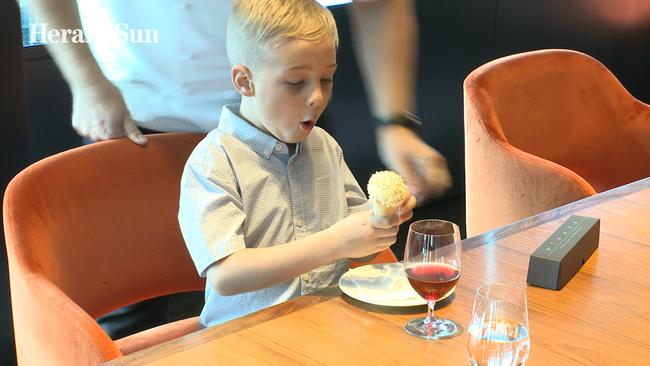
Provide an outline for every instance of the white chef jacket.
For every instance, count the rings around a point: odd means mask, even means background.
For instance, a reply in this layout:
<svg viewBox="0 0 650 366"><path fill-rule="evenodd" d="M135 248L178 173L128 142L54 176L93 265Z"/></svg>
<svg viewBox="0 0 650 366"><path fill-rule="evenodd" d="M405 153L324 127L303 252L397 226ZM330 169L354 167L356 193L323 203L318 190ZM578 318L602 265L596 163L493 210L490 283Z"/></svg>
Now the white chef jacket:
<svg viewBox="0 0 650 366"><path fill-rule="evenodd" d="M139 126L156 131L174 131L207 132L217 127L222 106L240 101L240 97L232 85L230 78L230 66L226 51L226 37L227 22L232 2L228 0L77 0L85 36L90 39L89 46L103 73L121 92L132 116ZM144 34L145 30L156 31L156 39L152 36L148 39L144 36L126 41L120 36L132 32ZM341 3L341 0L320 0L325 5Z"/></svg>

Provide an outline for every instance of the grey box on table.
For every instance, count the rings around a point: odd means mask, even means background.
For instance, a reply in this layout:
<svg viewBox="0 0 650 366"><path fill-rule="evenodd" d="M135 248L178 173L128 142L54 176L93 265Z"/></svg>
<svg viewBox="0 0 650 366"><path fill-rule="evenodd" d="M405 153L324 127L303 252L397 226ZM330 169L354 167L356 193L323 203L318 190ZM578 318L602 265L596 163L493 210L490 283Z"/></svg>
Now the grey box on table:
<svg viewBox="0 0 650 366"><path fill-rule="evenodd" d="M600 220L595 218L572 215L530 256L527 281L531 285L557 290L561 289L578 271L599 245Z"/></svg>

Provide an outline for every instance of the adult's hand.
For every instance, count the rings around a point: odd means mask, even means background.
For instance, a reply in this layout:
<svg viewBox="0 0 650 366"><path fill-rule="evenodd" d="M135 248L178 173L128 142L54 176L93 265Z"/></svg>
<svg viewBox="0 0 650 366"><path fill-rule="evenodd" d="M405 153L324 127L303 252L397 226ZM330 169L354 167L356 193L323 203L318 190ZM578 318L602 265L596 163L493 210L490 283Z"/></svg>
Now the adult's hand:
<svg viewBox="0 0 650 366"><path fill-rule="evenodd" d="M134 143L142 145L147 143L147 139L137 127L128 110L125 102L119 90L109 80L103 80L86 86L73 89L73 102L72 125L79 135L96 141L121 138L125 136Z"/></svg>
<svg viewBox="0 0 650 366"><path fill-rule="evenodd" d="M425 143L419 136L409 129L402 126L383 126L376 129L378 153L381 160L385 166L401 175L409 189L417 199L419 206L428 199L438 197L452 186L452 179L445 158L437 151Z"/></svg>

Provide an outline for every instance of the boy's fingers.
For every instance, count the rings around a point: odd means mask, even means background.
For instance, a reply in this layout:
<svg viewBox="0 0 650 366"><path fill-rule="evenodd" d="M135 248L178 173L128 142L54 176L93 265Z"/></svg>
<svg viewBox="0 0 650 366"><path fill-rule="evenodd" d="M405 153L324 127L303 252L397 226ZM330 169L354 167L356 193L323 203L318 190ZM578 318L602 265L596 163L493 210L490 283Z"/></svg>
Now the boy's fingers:
<svg viewBox="0 0 650 366"><path fill-rule="evenodd" d="M409 194L402 202L400 205L401 210L407 209L411 210L416 207L417 201L416 196L412 195Z"/></svg>
<svg viewBox="0 0 650 366"><path fill-rule="evenodd" d="M378 237L396 236L399 228L400 227L396 225L389 228L383 229L375 229L375 236Z"/></svg>
<svg viewBox="0 0 650 366"><path fill-rule="evenodd" d="M405 212L400 215L400 224L405 222L409 220L413 217L413 211L407 211L409 212Z"/></svg>
<svg viewBox="0 0 650 366"><path fill-rule="evenodd" d="M396 242L396 238L394 237L385 237L387 238L382 238L381 241L382 250L387 248L394 244Z"/></svg>
<svg viewBox="0 0 650 366"><path fill-rule="evenodd" d="M389 216L377 216L373 214L371 216L371 222L372 226L378 229L382 230L391 228L399 224L399 218L397 214Z"/></svg>
<svg viewBox="0 0 650 366"><path fill-rule="evenodd" d="M397 235L399 227L397 226L393 226L393 227L386 229L379 229L378 232L379 237L394 237Z"/></svg>

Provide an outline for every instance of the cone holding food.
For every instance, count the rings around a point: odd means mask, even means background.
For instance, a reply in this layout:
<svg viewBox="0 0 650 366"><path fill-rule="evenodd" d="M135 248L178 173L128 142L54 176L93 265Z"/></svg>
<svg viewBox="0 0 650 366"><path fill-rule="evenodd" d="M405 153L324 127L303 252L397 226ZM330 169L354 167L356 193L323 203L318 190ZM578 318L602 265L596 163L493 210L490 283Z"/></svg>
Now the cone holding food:
<svg viewBox="0 0 650 366"><path fill-rule="evenodd" d="M404 199L408 194L408 189L400 175L392 171L381 171L373 174L370 178L367 186L369 195L373 205L373 215L390 217L396 214L397 209Z"/></svg>

